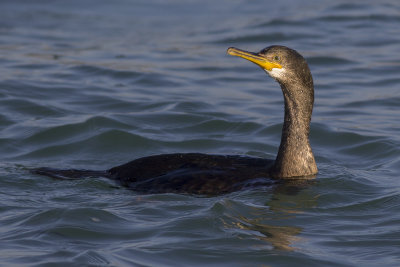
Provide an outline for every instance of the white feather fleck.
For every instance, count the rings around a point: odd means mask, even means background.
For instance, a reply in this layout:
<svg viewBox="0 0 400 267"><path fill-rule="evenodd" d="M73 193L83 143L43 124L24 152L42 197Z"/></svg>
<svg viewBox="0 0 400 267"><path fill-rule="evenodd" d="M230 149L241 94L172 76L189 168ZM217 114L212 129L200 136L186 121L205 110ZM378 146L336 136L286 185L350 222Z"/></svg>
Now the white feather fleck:
<svg viewBox="0 0 400 267"><path fill-rule="evenodd" d="M276 79L284 77L286 71L285 68L272 68L269 72L268 70L264 70L273 78Z"/></svg>

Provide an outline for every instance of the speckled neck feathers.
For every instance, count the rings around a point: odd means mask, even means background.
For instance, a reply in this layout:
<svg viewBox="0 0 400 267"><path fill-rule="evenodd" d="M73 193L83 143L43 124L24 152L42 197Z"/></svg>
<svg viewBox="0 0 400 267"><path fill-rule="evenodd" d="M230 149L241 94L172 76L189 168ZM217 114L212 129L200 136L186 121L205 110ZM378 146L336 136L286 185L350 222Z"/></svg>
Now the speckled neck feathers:
<svg viewBox="0 0 400 267"><path fill-rule="evenodd" d="M282 130L281 142L274 166L272 170L272 175L276 177L284 177L309 176L318 173L316 164L309 141L310 124L314 100L314 89L312 76L308 66L304 58L295 51L290 49L286 53L286 58L290 59L285 66L285 70L282 75L276 79L280 85L283 93L285 108L284 122Z"/></svg>

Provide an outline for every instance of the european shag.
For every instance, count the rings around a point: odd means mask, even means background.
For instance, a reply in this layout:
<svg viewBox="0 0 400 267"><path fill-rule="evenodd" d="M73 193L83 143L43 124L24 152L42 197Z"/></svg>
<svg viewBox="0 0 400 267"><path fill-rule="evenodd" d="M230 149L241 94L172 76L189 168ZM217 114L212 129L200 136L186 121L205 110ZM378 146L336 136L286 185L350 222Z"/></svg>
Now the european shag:
<svg viewBox="0 0 400 267"><path fill-rule="evenodd" d="M123 185L140 192L147 193L181 193L211 195L223 194L255 186L271 184L278 180L295 179L314 176L318 171L309 141L310 124L314 99L314 89L312 76L306 61L297 51L284 46L270 46L257 53L249 52L232 47L227 50L228 54L246 59L258 65L280 84L284 99L284 120L279 150L275 160L235 155L214 155L195 153L186 153L166 154L144 157L104 171L78 170L63 170L48 168L39 168L31 171L34 173L61 179L75 179L89 177L106 177L117 181Z"/></svg>

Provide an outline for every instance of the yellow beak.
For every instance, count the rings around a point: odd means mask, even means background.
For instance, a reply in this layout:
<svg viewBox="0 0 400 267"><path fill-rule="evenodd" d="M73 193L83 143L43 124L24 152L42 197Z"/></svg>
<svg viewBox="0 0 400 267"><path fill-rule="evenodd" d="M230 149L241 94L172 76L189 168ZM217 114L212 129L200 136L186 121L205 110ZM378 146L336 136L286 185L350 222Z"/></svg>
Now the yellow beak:
<svg viewBox="0 0 400 267"><path fill-rule="evenodd" d="M274 68L282 68L282 67L279 63L269 61L265 58L257 54L232 47L229 47L227 51L228 54L233 56L237 56L248 60L258 65L262 68L266 70L270 71Z"/></svg>

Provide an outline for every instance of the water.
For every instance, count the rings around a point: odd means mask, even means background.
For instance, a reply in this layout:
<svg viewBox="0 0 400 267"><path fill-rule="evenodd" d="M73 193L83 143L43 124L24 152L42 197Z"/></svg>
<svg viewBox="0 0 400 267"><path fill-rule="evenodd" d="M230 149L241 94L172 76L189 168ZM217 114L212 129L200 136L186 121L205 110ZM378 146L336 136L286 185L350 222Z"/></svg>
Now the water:
<svg viewBox="0 0 400 267"><path fill-rule="evenodd" d="M398 1L183 1L126 1L27 1L1 0L0 5L0 202L0 266L332 266L400 266L400 140L399 136L400 76L400 5ZM224 53L229 46L256 51L272 44L288 45L302 53L309 62L315 81L316 95L312 126L311 141L320 171L314 184L301 187L289 185L258 189L209 198L175 194L141 195L103 179L61 181L30 174L26 168L43 166L71 168L105 169L139 157L162 153L194 152L247 155L274 158L279 144L283 113L282 95L277 84L254 65Z"/></svg>

